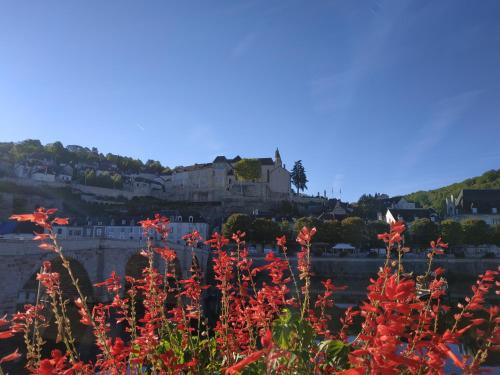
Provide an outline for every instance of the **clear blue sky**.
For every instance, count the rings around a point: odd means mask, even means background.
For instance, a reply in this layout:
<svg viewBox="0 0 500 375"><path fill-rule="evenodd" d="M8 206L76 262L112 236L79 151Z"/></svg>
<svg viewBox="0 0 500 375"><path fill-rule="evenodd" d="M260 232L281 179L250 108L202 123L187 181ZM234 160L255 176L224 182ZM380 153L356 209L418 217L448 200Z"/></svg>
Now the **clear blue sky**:
<svg viewBox="0 0 500 375"><path fill-rule="evenodd" d="M16 141L29 138L98 147L101 152L112 152L145 159L157 159L169 166L211 161L216 155L259 157L273 156L278 146L287 168L301 158L308 174L310 193L327 191L352 202L365 192L405 193L437 187L500 167L500 0L466 1L401 1L267 1L20 1L3 1L0 10L0 141Z"/></svg>

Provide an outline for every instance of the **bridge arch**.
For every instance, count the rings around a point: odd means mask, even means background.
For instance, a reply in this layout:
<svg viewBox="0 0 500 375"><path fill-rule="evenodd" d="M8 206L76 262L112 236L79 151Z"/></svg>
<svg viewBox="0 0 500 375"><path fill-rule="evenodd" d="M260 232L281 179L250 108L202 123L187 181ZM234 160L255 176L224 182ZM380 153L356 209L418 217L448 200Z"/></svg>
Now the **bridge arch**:
<svg viewBox="0 0 500 375"><path fill-rule="evenodd" d="M70 264L71 269L74 276L78 281L82 293L86 296L89 303L93 303L95 300L94 289L89 274L81 262L71 257L66 257ZM63 294L63 298L73 301L79 297L78 293L70 278L68 271L63 267L61 259L57 257L49 260L51 264L51 271L56 272L60 274L60 283ZM38 273L41 271L37 269L24 284L18 295L18 307L22 307L26 303L35 304L39 287L39 284L36 278ZM40 296L42 296L44 292L42 286L40 292Z"/></svg>

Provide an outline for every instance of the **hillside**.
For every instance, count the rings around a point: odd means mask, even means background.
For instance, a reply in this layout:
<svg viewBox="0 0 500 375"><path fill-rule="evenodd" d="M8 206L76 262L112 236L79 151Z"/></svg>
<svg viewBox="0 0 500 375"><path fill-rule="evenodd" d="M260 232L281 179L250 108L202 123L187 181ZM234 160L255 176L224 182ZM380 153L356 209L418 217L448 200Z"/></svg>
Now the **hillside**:
<svg viewBox="0 0 500 375"><path fill-rule="evenodd" d="M445 199L451 195L457 196L461 189L483 189L500 188L500 169L496 170L491 170L486 172L480 176L467 179L461 182L455 183L441 188L428 191L419 191L406 195L406 198L411 201L417 202L422 207L435 209L439 214L443 214L445 211Z"/></svg>
<svg viewBox="0 0 500 375"><path fill-rule="evenodd" d="M169 167L162 165L160 161L150 159L144 162L142 160L110 153L104 154L98 152L97 148L89 148L76 145L67 145L66 147L59 141L43 145L39 140L33 139L28 139L17 143L11 142L0 142L0 161L4 163L9 163L13 165L20 162L29 162L35 160L44 161L45 165L52 163L57 164L65 164L74 165L80 163L86 164L87 163L108 168L111 165L115 167L116 171L120 172L141 173L139 172L168 174L172 172ZM0 175L3 173L0 168Z"/></svg>

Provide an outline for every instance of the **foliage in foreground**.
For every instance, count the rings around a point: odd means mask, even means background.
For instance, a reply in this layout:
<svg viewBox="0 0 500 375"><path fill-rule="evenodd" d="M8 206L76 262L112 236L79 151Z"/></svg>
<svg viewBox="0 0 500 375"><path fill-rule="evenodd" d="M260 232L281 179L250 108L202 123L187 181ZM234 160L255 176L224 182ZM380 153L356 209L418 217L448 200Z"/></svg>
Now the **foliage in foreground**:
<svg viewBox="0 0 500 375"><path fill-rule="evenodd" d="M442 268L432 268L433 256L444 252L447 246L439 239L431 243L427 273L416 277L405 272L401 257L410 250L404 246L404 223L394 223L389 232L377 236L387 244L387 256L385 264L370 282L365 301L358 307L348 309L340 320L340 329L332 331L329 324L336 291L343 289L326 279L323 292L314 299L311 294L311 241L317 230L303 227L296 239L302 249L297 256L297 277L292 271L287 255L286 238L280 237L277 241L283 256L267 255L267 264L254 267L245 246L245 233L239 232L232 235L233 251L225 250L231 240L216 233L206 242L213 250L213 269L217 288L220 294L220 315L214 326L210 327L202 312L202 293L201 272L194 261L189 279L181 280L175 272L176 253L167 246L168 219L159 216L140 222L146 235L155 230L165 240L159 245L150 241L140 253L149 261L140 278L125 277L129 288L125 291L119 277L114 273L106 280L95 286L106 288L113 298L110 304L98 303L91 308L76 279L53 230L53 225L65 225L68 219L51 218L56 209L39 209L32 214L14 215L12 219L35 222L46 230L36 236L42 250L55 253L66 269L79 295L75 301L65 301L60 284L60 275L52 270L49 262L45 262L37 278L44 287L48 303L26 306L24 312L0 319L0 338L5 339L17 334L23 334L26 347L22 354L17 350L0 360L0 364L25 357L26 369L35 374L145 373L150 374L255 374L259 373L322 374L338 373L343 374L441 374L446 363L451 362L464 373L478 373L488 354L500 348L499 306L487 306L486 297L491 292L499 293L498 271L492 270L480 275L470 297L458 305L451 324L445 328L443 322L450 308L443 303L447 288ZM95 362L83 362L77 349L67 308L70 304L75 304L80 313L80 323L92 329L99 352ZM53 350L50 358L42 358L43 339L39 330L48 324L47 314L50 310L53 315L59 341L64 344L65 351ZM450 351L450 345L457 344L466 333L473 333L478 338L475 354L459 356ZM184 238L192 252L201 239L196 231ZM115 323L121 324L127 334L120 337L111 337L111 325ZM164 261L164 273L154 267L153 257L157 252ZM138 318L137 305L141 300L145 311L143 318ZM259 275L266 275L270 281L260 285L255 281ZM352 334L355 318L361 322L353 340Z"/></svg>

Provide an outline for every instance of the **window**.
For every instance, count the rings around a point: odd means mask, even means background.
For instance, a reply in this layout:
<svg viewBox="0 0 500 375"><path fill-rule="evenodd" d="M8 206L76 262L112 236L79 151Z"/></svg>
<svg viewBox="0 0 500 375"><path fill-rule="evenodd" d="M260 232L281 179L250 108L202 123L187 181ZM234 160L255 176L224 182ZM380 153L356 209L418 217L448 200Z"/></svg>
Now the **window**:
<svg viewBox="0 0 500 375"><path fill-rule="evenodd" d="M57 230L57 234L61 235L62 233L62 228L58 228Z"/></svg>
<svg viewBox="0 0 500 375"><path fill-rule="evenodd" d="M492 209L492 214L497 214L497 209L498 208L494 207Z"/></svg>
<svg viewBox="0 0 500 375"><path fill-rule="evenodd" d="M189 216L189 219L188 219L191 224L192 222L193 224L194 220L193 216Z"/></svg>
<svg viewBox="0 0 500 375"><path fill-rule="evenodd" d="M476 207L472 207L471 210L472 210L472 214L477 214L477 208Z"/></svg>

